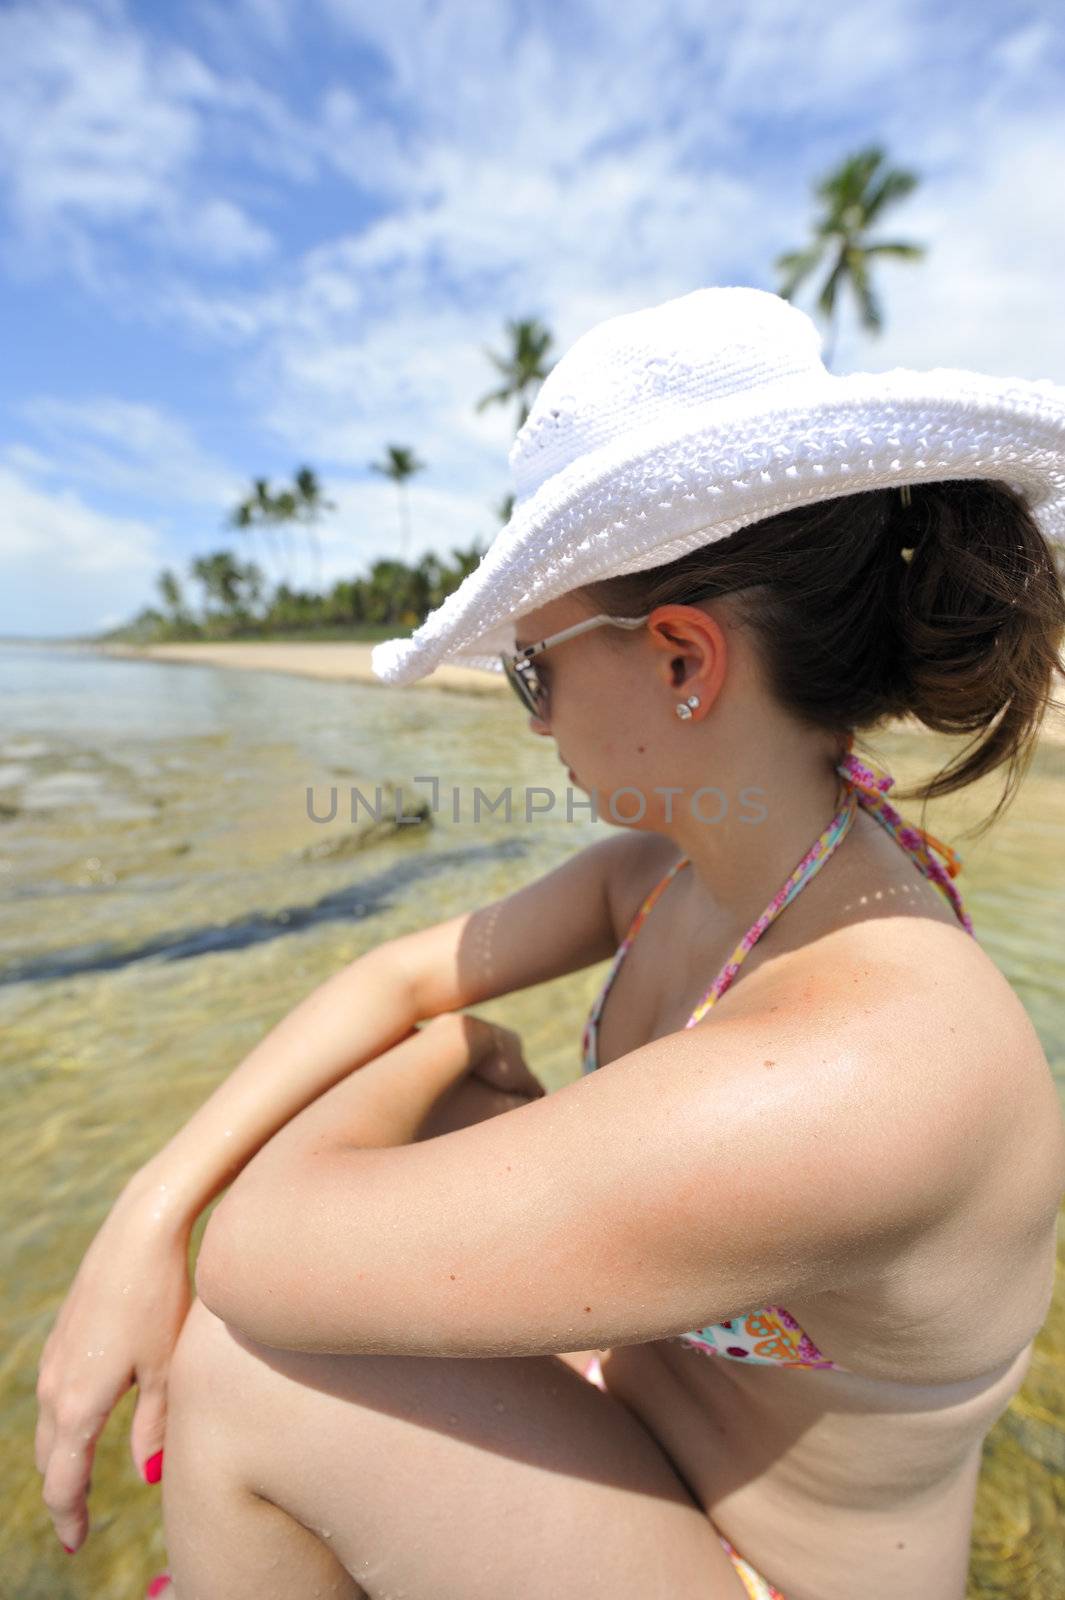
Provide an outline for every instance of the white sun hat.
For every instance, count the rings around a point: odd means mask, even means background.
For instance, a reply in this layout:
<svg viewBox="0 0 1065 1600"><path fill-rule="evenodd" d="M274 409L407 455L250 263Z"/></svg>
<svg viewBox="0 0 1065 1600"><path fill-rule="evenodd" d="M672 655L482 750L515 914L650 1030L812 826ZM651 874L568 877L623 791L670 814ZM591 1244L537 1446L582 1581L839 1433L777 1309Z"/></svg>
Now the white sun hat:
<svg viewBox="0 0 1065 1600"><path fill-rule="evenodd" d="M950 368L833 375L822 365L820 334L810 317L773 293L751 287L705 287L647 309L606 319L581 336L550 371L508 455L516 494L513 513L472 573L412 634L375 645L371 658L374 675L390 684L410 684L445 663L501 673L500 651L514 651L516 619L588 582L657 567L794 506L872 489L948 479L997 479L1024 493L1039 528L1051 539L1065 541L1065 387L1047 379L1002 378Z"/></svg>

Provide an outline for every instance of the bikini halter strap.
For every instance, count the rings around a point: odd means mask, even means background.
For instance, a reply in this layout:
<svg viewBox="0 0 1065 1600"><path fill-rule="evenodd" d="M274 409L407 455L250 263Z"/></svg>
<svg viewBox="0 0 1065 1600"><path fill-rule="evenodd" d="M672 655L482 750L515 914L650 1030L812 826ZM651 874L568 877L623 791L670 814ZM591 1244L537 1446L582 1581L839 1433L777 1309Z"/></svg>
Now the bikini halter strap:
<svg viewBox="0 0 1065 1600"><path fill-rule="evenodd" d="M774 920L830 858L846 836L854 822L859 805L868 810L910 856L921 871L944 891L966 931L974 935L974 929L951 880L961 869L961 862L953 850L926 832L906 824L885 797L895 781L890 774L873 763L863 761L852 754L853 735L847 739L847 753L836 768L849 788L843 805L742 940L684 1026L692 1028L731 985L748 952ZM931 848L939 849L948 861L946 869L932 857ZM675 864L686 865L688 857Z"/></svg>
<svg viewBox="0 0 1065 1600"><path fill-rule="evenodd" d="M855 801L871 814L911 856L923 874L936 884L950 901L962 926L975 936L972 922L952 881L962 869L962 860L953 849L925 830L908 825L885 797L896 781L886 770L853 754L854 734L847 738L846 753L836 769L853 791ZM933 848L945 858L945 867L932 856Z"/></svg>

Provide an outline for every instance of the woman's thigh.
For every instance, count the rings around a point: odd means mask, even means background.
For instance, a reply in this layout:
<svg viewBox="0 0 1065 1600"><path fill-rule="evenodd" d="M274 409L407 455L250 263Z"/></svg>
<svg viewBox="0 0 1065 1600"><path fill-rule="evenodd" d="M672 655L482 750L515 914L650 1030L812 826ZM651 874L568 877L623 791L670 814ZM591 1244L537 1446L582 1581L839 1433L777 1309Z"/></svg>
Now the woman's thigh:
<svg viewBox="0 0 1065 1600"><path fill-rule="evenodd" d="M713 1527L645 1425L617 1399L580 1376L588 1352L533 1358L468 1360L373 1356L340 1357L271 1350L241 1338L196 1299L179 1341L170 1374L165 1478L168 1538L223 1538L235 1488L278 1506L322 1540L371 1597L556 1600L568 1595L615 1600L738 1600L746 1592ZM423 1140L504 1113L524 1101L469 1078L434 1108L418 1133ZM212 1495L209 1475L229 1476Z"/></svg>
<svg viewBox="0 0 1065 1600"><path fill-rule="evenodd" d="M244 1339L195 1300L174 1356L165 1460L174 1495L182 1481L196 1485L197 1520L239 1489L279 1507L322 1540L373 1600L402 1595L408 1600L551 1600L571 1595L591 1600L738 1600L746 1592L714 1529L677 1475L661 1447L631 1411L555 1357L483 1359L326 1355L275 1350ZM176 1538L225 1537L225 1529L181 1528L181 1507L171 1498L167 1519L168 1544ZM212 1488L204 1473L226 1477Z"/></svg>

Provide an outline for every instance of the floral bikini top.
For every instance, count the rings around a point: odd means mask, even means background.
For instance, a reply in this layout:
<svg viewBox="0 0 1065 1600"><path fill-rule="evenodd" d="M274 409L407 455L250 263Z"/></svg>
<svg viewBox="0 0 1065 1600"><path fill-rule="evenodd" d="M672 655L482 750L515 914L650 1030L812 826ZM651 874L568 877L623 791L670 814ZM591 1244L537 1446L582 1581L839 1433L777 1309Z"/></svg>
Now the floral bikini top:
<svg viewBox="0 0 1065 1600"><path fill-rule="evenodd" d="M845 756L837 768L850 788L845 803L743 938L684 1026L693 1027L732 983L743 960L765 930L817 872L849 832L861 803L908 853L922 873L944 892L966 932L975 933L952 880L962 867L954 851L923 830L907 826L885 797L895 780L882 768L876 770L851 754L852 736ZM770 1306L677 1336L685 1346L700 1352L755 1364L850 1370L826 1357L782 1306ZM690 857L680 858L645 898L617 952L585 1025L582 1041L582 1073L597 1070L597 1027L602 1008L619 966L654 903ZM946 868L931 856L933 847L945 857Z"/></svg>

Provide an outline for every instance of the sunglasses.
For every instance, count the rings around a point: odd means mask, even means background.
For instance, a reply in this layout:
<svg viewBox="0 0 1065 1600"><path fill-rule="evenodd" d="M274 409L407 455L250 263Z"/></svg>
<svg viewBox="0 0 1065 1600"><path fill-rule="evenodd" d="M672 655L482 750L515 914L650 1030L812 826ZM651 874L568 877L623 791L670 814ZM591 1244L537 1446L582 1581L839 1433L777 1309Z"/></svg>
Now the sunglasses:
<svg viewBox="0 0 1065 1600"><path fill-rule="evenodd" d="M515 653L501 653L500 657L505 675L524 707L541 720L546 718L548 707L547 685L532 663L534 658L556 644L602 625L609 625L630 629L642 626L653 613L649 612L637 618L623 618L602 614L592 617L550 636ZM677 603L689 604L756 586L753 582L725 586L717 585L705 588Z"/></svg>
<svg viewBox="0 0 1065 1600"><path fill-rule="evenodd" d="M547 713L547 686L531 661L550 647L585 632L606 624L629 629L641 626L652 613L636 618L621 618L600 614L554 634L515 653L501 653L500 657L505 675L524 707L543 721Z"/></svg>

